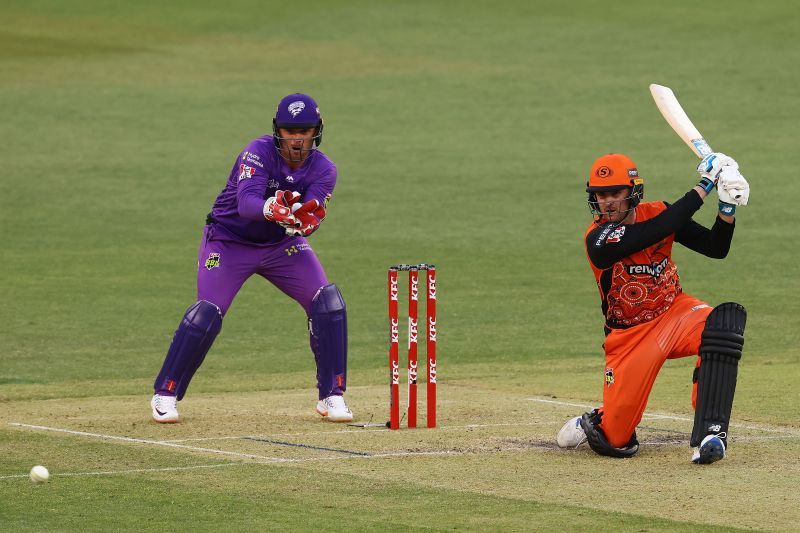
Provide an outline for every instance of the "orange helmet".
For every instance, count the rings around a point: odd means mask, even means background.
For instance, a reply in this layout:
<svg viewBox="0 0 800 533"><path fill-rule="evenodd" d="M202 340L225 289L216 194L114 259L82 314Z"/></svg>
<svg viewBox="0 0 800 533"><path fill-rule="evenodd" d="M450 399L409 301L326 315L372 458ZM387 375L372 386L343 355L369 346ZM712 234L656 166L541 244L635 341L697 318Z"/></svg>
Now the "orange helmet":
<svg viewBox="0 0 800 533"><path fill-rule="evenodd" d="M602 191L617 191L628 188L632 189L629 199L631 203L630 209L634 209L643 198L643 179L639 176L636 164L626 155L615 153L610 153L597 159L592 166L586 190L589 194L589 203L590 209L597 218L600 214L595 193Z"/></svg>

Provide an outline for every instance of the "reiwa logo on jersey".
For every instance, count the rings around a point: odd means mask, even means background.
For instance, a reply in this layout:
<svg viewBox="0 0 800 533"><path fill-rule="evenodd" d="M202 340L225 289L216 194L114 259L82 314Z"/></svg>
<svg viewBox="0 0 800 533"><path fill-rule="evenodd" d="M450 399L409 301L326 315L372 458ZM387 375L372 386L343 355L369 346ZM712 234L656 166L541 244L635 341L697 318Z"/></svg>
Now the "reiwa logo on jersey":
<svg viewBox="0 0 800 533"><path fill-rule="evenodd" d="M296 101L289 104L287 109L292 116L295 117L302 112L305 107L305 103L302 101Z"/></svg>
<svg viewBox="0 0 800 533"><path fill-rule="evenodd" d="M655 278L659 277L668 264L669 258L665 257L663 260L657 263L645 264L631 264L626 266L627 272L630 275L649 275Z"/></svg>

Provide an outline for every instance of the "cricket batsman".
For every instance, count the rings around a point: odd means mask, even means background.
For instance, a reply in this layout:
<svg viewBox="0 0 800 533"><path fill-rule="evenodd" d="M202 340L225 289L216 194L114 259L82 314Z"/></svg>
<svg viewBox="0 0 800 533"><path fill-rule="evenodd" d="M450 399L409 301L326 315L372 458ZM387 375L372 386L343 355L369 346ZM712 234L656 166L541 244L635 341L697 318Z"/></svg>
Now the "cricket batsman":
<svg viewBox="0 0 800 533"><path fill-rule="evenodd" d="M748 203L749 186L732 158L720 153L709 154L699 163L700 182L675 203L643 202L644 184L636 165L628 156L614 153L599 157L592 166L587 187L589 205L594 217L585 234L585 249L600 293L602 310L605 320L605 365L602 406L567 422L558 434L558 446L575 447L585 441L597 454L621 458L633 456L640 449L635 430L640 421L657 374L667 359L699 355L695 373L692 399L695 415L690 444L693 448L692 463L709 464L725 457L729 422L736 383L738 362L742 354L746 313L742 304L728 302L714 307L682 291L676 266L671 257L673 244L678 243L710 258L723 259L728 254L734 230L736 206ZM719 198L719 214L710 230L691 219L716 186Z"/></svg>
<svg viewBox="0 0 800 533"><path fill-rule="evenodd" d="M337 170L333 162L317 148L322 142L323 122L317 103L307 94L291 94L280 100L274 117L272 135L265 135L250 142L238 156L224 186L207 217L198 255L197 300L188 309L179 324L155 383L151 406L155 422L171 423L179 421L177 402L183 398L191 380L220 332L224 318L234 298L246 280L255 274L262 276L302 306L308 318L311 349L316 360L318 397L316 411L328 421L349 423L354 416L342 398L346 388L347 362L347 326L345 302L337 286L329 282L322 266L306 238L317 230L326 216L326 209L336 183ZM268 325L268 312L259 319L263 326Z"/></svg>

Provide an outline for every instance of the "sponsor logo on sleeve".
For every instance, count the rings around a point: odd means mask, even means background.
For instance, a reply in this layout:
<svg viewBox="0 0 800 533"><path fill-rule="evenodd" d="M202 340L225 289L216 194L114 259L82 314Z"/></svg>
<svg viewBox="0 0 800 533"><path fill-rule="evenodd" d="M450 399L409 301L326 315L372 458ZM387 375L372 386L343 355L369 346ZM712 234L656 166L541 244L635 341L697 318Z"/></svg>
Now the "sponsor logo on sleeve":
<svg viewBox="0 0 800 533"><path fill-rule="evenodd" d="M619 226L612 232L608 236L605 242L607 243L615 243L620 241L625 232L626 226Z"/></svg>
<svg viewBox="0 0 800 533"><path fill-rule="evenodd" d="M263 162L261 160L260 156L252 152L245 151L242 156L242 162L250 163L261 168L264 168Z"/></svg>
<svg viewBox="0 0 800 533"><path fill-rule="evenodd" d="M256 168L245 165L242 163L239 167L239 171L238 182L244 179L248 179L252 177Z"/></svg>
<svg viewBox="0 0 800 533"><path fill-rule="evenodd" d="M609 223L609 224L605 225L602 230L599 234L593 246L598 247L598 248L602 246L606 238L613 229L614 231L615 225Z"/></svg>

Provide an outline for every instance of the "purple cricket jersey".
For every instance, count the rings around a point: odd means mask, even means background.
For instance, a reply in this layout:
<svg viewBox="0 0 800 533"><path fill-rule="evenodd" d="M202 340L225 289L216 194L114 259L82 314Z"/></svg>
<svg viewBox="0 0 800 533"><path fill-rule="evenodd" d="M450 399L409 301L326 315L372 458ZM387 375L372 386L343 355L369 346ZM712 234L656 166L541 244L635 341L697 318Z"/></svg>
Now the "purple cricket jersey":
<svg viewBox="0 0 800 533"><path fill-rule="evenodd" d="M297 170L292 170L277 151L272 135L265 135L250 142L236 160L225 187L218 196L208 217L208 221L211 225L211 236L212 240L231 241L251 245L274 244L287 238L285 230L275 222L267 221L263 214L264 202L279 190L295 191L301 194L301 203L315 198L326 208L336 183L337 169L333 162L321 151L315 149Z"/></svg>

